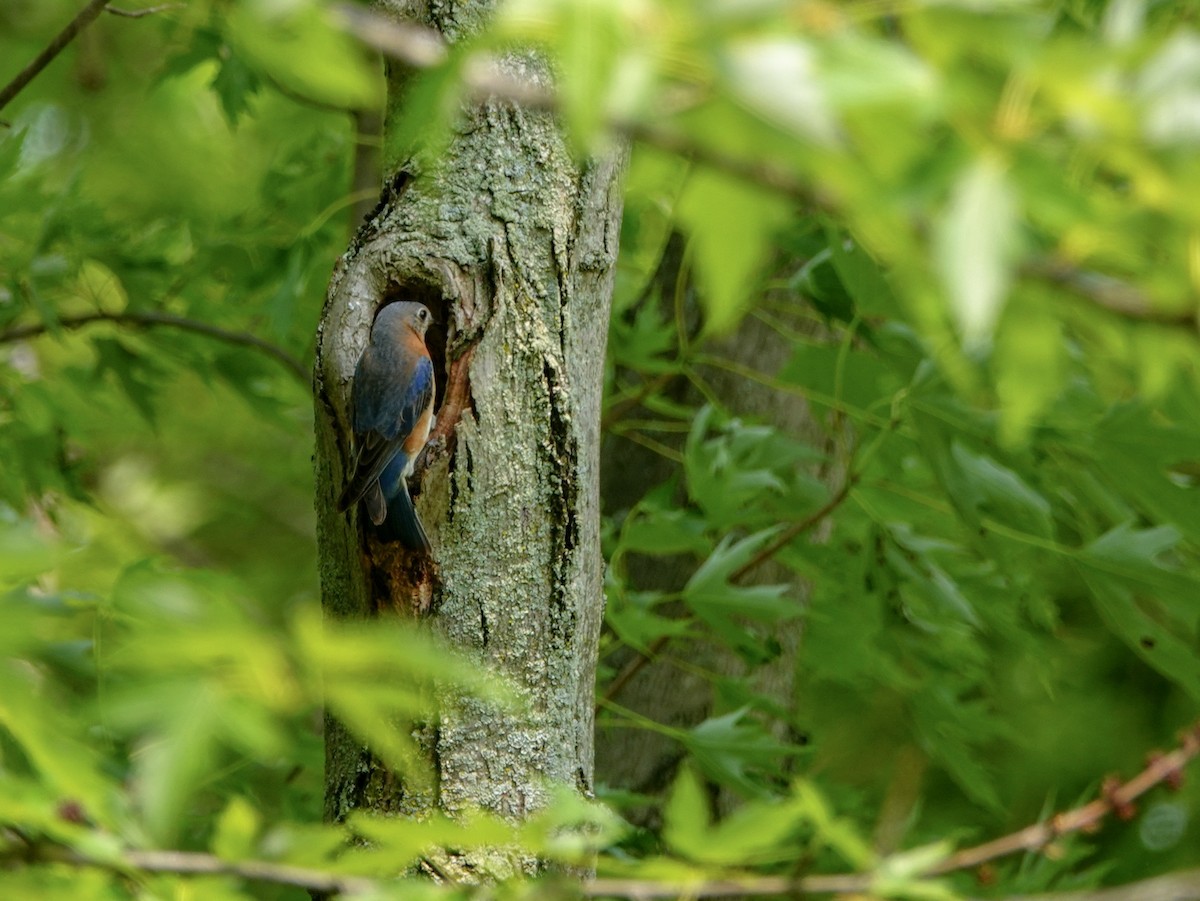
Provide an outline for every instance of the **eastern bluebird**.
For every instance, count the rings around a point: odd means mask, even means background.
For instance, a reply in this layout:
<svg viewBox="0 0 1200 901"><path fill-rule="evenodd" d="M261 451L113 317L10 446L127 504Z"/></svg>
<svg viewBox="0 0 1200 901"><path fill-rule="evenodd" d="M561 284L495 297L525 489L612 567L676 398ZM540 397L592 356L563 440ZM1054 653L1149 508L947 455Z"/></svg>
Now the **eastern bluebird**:
<svg viewBox="0 0 1200 901"><path fill-rule="evenodd" d="M423 338L432 318L428 308L416 302L396 302L382 308L372 325L369 342L357 364L351 392L352 426L357 447L351 477L338 503L339 513L362 499L371 520L385 540L397 540L409 548L430 552L430 544L416 513L406 482L428 437L433 417L434 389L433 365Z"/></svg>

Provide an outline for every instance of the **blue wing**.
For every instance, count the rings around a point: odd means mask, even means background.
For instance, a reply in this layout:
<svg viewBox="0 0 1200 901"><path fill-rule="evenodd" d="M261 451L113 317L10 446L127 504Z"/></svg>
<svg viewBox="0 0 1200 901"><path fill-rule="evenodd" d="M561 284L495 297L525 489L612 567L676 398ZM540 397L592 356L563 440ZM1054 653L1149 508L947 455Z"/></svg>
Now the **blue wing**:
<svg viewBox="0 0 1200 901"><path fill-rule="evenodd" d="M351 478L339 501L339 510L344 510L362 498L379 480L384 471L403 449L404 444L432 402L434 389L433 364L427 355L412 355L408 360L400 361L392 354L380 354L370 347L359 363L352 388L353 427L359 447ZM371 491L369 509L373 523L379 524L384 511L375 492ZM407 464L407 457L401 464L401 473ZM388 502L395 496L389 491Z"/></svg>

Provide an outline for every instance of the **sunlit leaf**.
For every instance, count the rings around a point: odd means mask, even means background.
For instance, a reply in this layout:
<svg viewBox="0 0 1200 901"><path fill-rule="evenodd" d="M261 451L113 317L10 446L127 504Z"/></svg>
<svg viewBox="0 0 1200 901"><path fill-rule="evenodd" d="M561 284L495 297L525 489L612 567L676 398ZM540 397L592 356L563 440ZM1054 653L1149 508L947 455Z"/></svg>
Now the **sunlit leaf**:
<svg viewBox="0 0 1200 901"><path fill-rule="evenodd" d="M705 168L698 168L688 180L678 204L678 214L693 242L691 257L705 292L706 329L716 333L729 330L745 313L754 279L769 253L768 238L782 222L788 210L787 202L764 189Z"/></svg>
<svg viewBox="0 0 1200 901"><path fill-rule="evenodd" d="M1008 292L1016 238L1018 209L1004 169L998 161L982 157L960 176L948 207L938 222L936 234L936 259L939 272L965 344L969 347L983 346L990 341Z"/></svg>

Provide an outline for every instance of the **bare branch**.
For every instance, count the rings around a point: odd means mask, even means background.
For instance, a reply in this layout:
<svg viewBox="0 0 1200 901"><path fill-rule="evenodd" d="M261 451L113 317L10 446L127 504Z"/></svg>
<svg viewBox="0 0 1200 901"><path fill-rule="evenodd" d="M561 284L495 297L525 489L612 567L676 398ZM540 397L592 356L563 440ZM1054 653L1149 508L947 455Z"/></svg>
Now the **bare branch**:
<svg viewBox="0 0 1200 901"><path fill-rule="evenodd" d="M169 314L148 311L115 313L96 312L62 319L56 324L61 328L74 329L101 322L141 326L164 326L203 335L226 343L253 348L279 361L302 383L308 384L310 380L308 369L296 358L280 347L248 333L231 331L203 322ZM38 336L49 331L50 327L47 323L34 323L29 325L16 326L0 332L0 345Z"/></svg>
<svg viewBox="0 0 1200 901"><path fill-rule="evenodd" d="M343 4L335 7L335 12L348 32L393 59L417 69L434 68L449 58L448 47L440 32L408 22L396 20L360 7ZM480 57L469 62L464 68L462 77L468 92L478 98L495 97L535 109L557 109L558 101L553 91L530 80L507 73L493 57Z"/></svg>
<svg viewBox="0 0 1200 901"><path fill-rule="evenodd" d="M738 157L697 142L687 135L644 121L607 121L607 128L637 142L680 156L783 195L816 209L830 209L835 205L832 198L785 167L766 161ZM1129 319L1197 329L1196 313L1157 310L1148 298L1135 287L1114 278L1088 272L1061 261L1034 260L1021 267L1024 274L1058 283L1101 307ZM448 60L448 49L439 32L406 22L399 22L361 8L344 5L336 9L348 31L386 55L418 69L434 67ZM498 98L533 108L556 111L560 108L559 98L550 88L516 77L502 69L495 59L481 56L464 67L463 80L468 93L476 99Z"/></svg>
<svg viewBox="0 0 1200 901"><path fill-rule="evenodd" d="M641 143L684 156L702 164L809 204L825 207L829 203L787 169L764 162L739 158L696 143L685 136L657 126L631 121L612 121L606 124L611 130ZM383 54L417 69L432 68L448 60L448 47L439 32L408 22L397 21L359 7L343 5L337 7L337 14L348 31ZM493 58L482 56L466 64L462 75L467 92L476 99L494 98L512 102L528 108L557 111L560 105L557 95L549 88L509 73Z"/></svg>
<svg viewBox="0 0 1200 901"><path fill-rule="evenodd" d="M1176 327L1197 329L1197 315L1194 310L1170 311L1157 308L1145 294L1133 286L1114 278L1097 273L1081 270L1070 264L1057 259L1035 259L1022 265L1022 272L1031 277L1043 279L1065 288L1098 306L1123 318Z"/></svg>
<svg viewBox="0 0 1200 901"><path fill-rule="evenodd" d="M62 31L57 34L45 48L0 91L0 110L12 100L89 25L105 10L108 0L91 0Z"/></svg>
<svg viewBox="0 0 1200 901"><path fill-rule="evenodd" d="M317 893L355 895L379 891L379 882L365 878L257 860L227 861L209 854L179 851L130 851L115 859L98 860L57 845L28 841L13 852L0 857L11 862L30 863L52 863L100 869L126 875L131 871L157 874L233 876L251 881L291 886Z"/></svg>
<svg viewBox="0 0 1200 901"><path fill-rule="evenodd" d="M54 863L102 869L127 875L131 872L190 875L226 875L252 881L292 886L327 894L364 894L380 890L381 881L258 860L227 861L208 854L177 851L129 851L114 859L98 860L60 845L24 839L20 845L0 853L0 862L13 864ZM1152 754L1145 769L1127 781L1107 780L1099 799L999 839L959 851L915 876L928 878L972 868L998 858L1022 852L1041 852L1064 834L1093 829L1112 813L1126 820L1134 815L1133 802L1161 783L1177 787L1187 764L1200 754L1200 721L1182 733L1179 747L1166 754ZM870 891L877 877L869 872L792 877L744 875L693 883L652 880L599 878L584 881L579 889L584 897L614 896L635 899L862 893ZM1007 898L1007 901L1200 901L1200 870L1189 870L1119 887Z"/></svg>
<svg viewBox="0 0 1200 901"><path fill-rule="evenodd" d="M1080 807L1054 815L1047 821L1035 824L1003 837L953 854L929 871L933 875L973 868L992 860L1018 852L1034 852L1043 850L1064 834L1092 829L1113 813L1124 820L1134 816L1134 801L1162 782L1177 786L1185 766L1200 753L1200 721L1189 727L1180 739L1180 746L1168 754L1153 754L1145 769L1126 782L1107 780L1100 797Z"/></svg>
<svg viewBox="0 0 1200 901"><path fill-rule="evenodd" d="M134 10L128 10L107 6L104 11L116 16L133 19L141 18L170 10L184 8L184 4L180 3L169 3L151 7Z"/></svg>

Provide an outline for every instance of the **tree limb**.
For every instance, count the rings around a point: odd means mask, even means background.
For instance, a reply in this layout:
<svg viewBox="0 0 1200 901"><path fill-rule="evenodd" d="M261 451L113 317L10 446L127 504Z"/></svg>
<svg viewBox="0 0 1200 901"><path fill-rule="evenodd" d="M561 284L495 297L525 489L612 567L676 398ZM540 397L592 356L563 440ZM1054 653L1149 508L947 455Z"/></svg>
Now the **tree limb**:
<svg viewBox="0 0 1200 901"><path fill-rule="evenodd" d="M141 18L174 9L179 9L184 8L185 4L179 3L165 3L157 6L133 10L128 10L110 6L106 6L104 11L115 16L134 19Z"/></svg>
<svg viewBox="0 0 1200 901"><path fill-rule="evenodd" d="M929 871L930 876L975 867L992 860L1018 852L1034 852L1044 850L1062 835L1098 827L1111 813L1126 821L1135 815L1134 802L1152 788L1164 782L1173 787L1178 787L1184 767L1200 753L1200 721L1190 726L1181 737L1179 747L1167 754L1152 754L1146 768L1125 783L1110 779L1105 781L1100 797L1080 807L1056 814L1046 821L1032 825L1009 835L952 854Z"/></svg>
<svg viewBox="0 0 1200 901"><path fill-rule="evenodd" d="M929 878L967 869L1020 852L1041 852L1066 833L1092 830L1111 814L1125 820L1134 816L1134 801L1161 783L1177 788L1186 765L1200 754L1200 720L1182 733L1179 746L1167 754L1151 754L1146 768L1127 781L1106 780L1100 798L1009 835L954 853L913 877ZM383 881L258 860L227 861L210 854L178 851L129 851L114 859L99 860L60 845L21 838L21 843L0 853L0 863L58 863L103 869L122 874L131 872L188 875L226 875L257 882L285 885L331 894L363 894L380 890ZM791 877L746 875L699 882L669 882L648 879L596 878L584 881L579 889L584 898L610 896L638 899L691 897L869 893L878 877L870 872ZM1004 901L1200 901L1200 869L1182 871L1118 887L1011 897Z"/></svg>
<svg viewBox="0 0 1200 901"><path fill-rule="evenodd" d="M828 206L828 200L786 169L769 163L741 158L696 143L686 136L655 125L632 121L609 121L607 127L628 138L670 153L674 153L814 206ZM408 22L400 22L362 8L343 4L335 8L347 31L387 56L417 69L431 68L446 62L450 51L439 32ZM506 72L493 57L482 57L463 67L462 79L467 92L476 99L496 98L534 109L557 111L560 106L559 98L550 88Z"/></svg>
<svg viewBox="0 0 1200 901"><path fill-rule="evenodd" d="M696 142L687 135L652 123L624 120L606 122L607 128L635 141L683 157L819 209L833 209L833 199L783 166L769 162L738 157ZM1124 318L1197 330L1196 312L1157 310L1150 299L1136 288L1117 279L1090 272L1058 260L1032 260L1021 266L1022 274L1051 281ZM358 7L343 5L336 8L347 30L385 55L418 69L433 68L448 59L448 48L439 33L410 23L401 23ZM494 58L483 57L463 68L462 79L468 93L477 99L493 97L544 110L557 111L561 105L558 96L548 87L517 77L502 69Z"/></svg>
<svg viewBox="0 0 1200 901"><path fill-rule="evenodd" d="M91 0L64 29L57 34L45 48L0 91L0 110L12 100L89 25L104 12L109 0Z"/></svg>
<svg viewBox="0 0 1200 901"><path fill-rule="evenodd" d="M8 862L65 864L77 867L103 869L124 876L135 870L148 874L206 875L232 876L250 881L295 887L317 893L338 894L367 894L378 890L379 882L370 879L260 860L227 861L210 854L170 850L130 851L114 859L99 860L61 846L34 841L26 841L10 854L0 855L0 859Z"/></svg>
<svg viewBox="0 0 1200 901"><path fill-rule="evenodd" d="M1149 297L1135 287L1112 277L1079 269L1063 261L1051 258L1029 260L1020 267L1023 274L1048 281L1065 288L1095 305L1126 319L1196 330L1198 324L1195 310L1173 311L1156 308Z"/></svg>
<svg viewBox="0 0 1200 901"><path fill-rule="evenodd" d="M204 322L164 313L146 311L114 313L96 312L58 320L57 326L66 329L75 329L98 322L107 322L140 326L164 326L203 335L226 343L253 348L273 358L284 365L298 380L307 385L311 379L306 366L282 348L246 332L234 332ZM44 334L52 327L46 323L35 323L26 325L15 326L0 332L0 344L10 343Z"/></svg>

